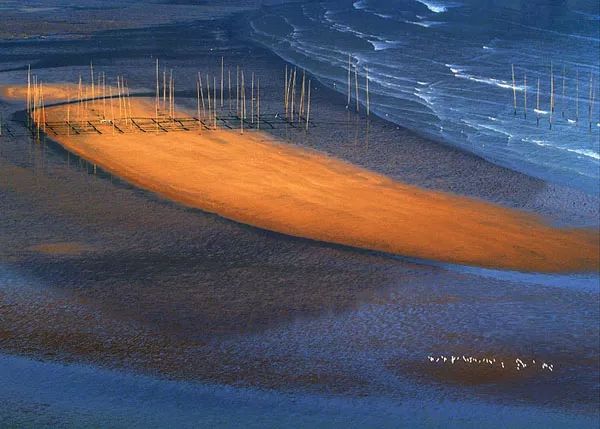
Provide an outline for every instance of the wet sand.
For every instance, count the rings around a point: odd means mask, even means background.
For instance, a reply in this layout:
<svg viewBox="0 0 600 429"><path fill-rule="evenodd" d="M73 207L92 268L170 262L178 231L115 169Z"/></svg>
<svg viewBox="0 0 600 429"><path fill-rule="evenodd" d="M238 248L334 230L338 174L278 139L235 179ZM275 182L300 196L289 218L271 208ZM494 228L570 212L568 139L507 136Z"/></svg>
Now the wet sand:
<svg viewBox="0 0 600 429"><path fill-rule="evenodd" d="M164 133L138 132L121 119L118 126L128 131L122 135L109 124L97 126L101 134L49 135L68 150L141 187L189 206L202 209L248 225L295 236L419 258L462 264L526 271L554 272L597 271L599 262L598 232L590 229L562 229L551 227L535 216L457 195L427 190L405 184L314 151L286 145L263 132L230 130L179 131ZM58 106L47 108L48 121L64 121L76 112L84 119L100 119L104 104L90 102L86 105ZM133 117L153 117L153 105L146 99L132 98ZM48 92L54 99L67 98L61 88L48 86ZM7 88L6 93L17 94L22 91ZM74 89L69 86L64 91L70 94Z"/></svg>

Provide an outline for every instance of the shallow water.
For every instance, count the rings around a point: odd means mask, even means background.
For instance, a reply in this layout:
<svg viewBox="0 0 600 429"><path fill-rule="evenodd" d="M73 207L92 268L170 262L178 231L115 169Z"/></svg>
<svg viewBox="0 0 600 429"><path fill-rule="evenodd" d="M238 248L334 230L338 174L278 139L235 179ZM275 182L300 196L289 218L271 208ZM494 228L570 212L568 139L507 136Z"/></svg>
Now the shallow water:
<svg viewBox="0 0 600 429"><path fill-rule="evenodd" d="M366 68L368 68L371 110L399 124L426 135L473 152L500 164L558 183L568 184L592 193L598 193L600 157L600 103L599 90L600 10L597 2L540 0L523 3L470 0L453 1L387 0L362 0L353 2L332 0L288 5L270 9L250 20L247 34L288 60L320 77L321 81L347 94L348 53L352 55L352 67L357 66L361 103L365 104ZM551 62L555 83L555 110L550 128L550 74ZM513 115L513 88L510 64L515 66L517 116ZM350 107L354 110L355 76L352 70ZM536 116L538 77L540 81L539 112ZM590 105L590 88L594 94ZM525 105L525 85L527 89L527 101Z"/></svg>
<svg viewBox="0 0 600 429"><path fill-rule="evenodd" d="M78 365L65 365L39 362L24 358L0 355L0 382L9 389L0 389L0 397L5 407L0 408L0 423L9 426L15 424L23 428L103 426L115 428L179 427L183 428L200 426L219 428L235 427L262 428L302 427L307 428L349 428L370 427L387 428L423 426L433 428L477 428L489 425L489 411L493 410L498 426L514 428L528 428L595 427L594 418L578 415L562 415L534 407L503 407L499 413L495 406L480 402L470 403L465 414L465 404L451 401L425 403L410 401L397 402L384 398L369 398L357 399L321 395L285 394L267 391L171 381Z"/></svg>

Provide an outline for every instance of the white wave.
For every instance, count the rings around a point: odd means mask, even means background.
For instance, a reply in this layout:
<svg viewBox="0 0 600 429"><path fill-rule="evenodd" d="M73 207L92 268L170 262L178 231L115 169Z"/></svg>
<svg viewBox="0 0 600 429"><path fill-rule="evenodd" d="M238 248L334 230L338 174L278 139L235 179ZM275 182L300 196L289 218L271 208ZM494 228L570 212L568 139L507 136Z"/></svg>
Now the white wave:
<svg viewBox="0 0 600 429"><path fill-rule="evenodd" d="M446 12L449 8L453 8L461 6L461 3L447 2L443 2L436 0L437 1L431 0L416 0L417 2L422 4L427 7L428 10L434 13L440 14Z"/></svg>
<svg viewBox="0 0 600 429"><path fill-rule="evenodd" d="M484 45L481 47L485 50L494 50L494 48Z"/></svg>
<svg viewBox="0 0 600 429"><path fill-rule="evenodd" d="M467 68L462 68L458 66L450 64L444 64L448 67L455 77L472 81L485 84L496 86L505 89L513 89L513 86L511 82L499 79L493 78L481 77L466 73ZM514 88L520 92L524 91L525 87L521 85L515 85Z"/></svg>
<svg viewBox="0 0 600 429"><path fill-rule="evenodd" d="M406 20L402 22L404 22L408 24L411 24L427 28L437 25L443 24L443 22L435 21L410 21Z"/></svg>
<svg viewBox="0 0 600 429"><path fill-rule="evenodd" d="M447 11L447 6L438 2L434 2L430 0L415 0L418 2L422 4L428 8L431 12L438 13L442 13Z"/></svg>
<svg viewBox="0 0 600 429"><path fill-rule="evenodd" d="M388 49L393 48L399 45L401 43L397 41L381 40L368 40L373 46L375 51L379 51Z"/></svg>
<svg viewBox="0 0 600 429"><path fill-rule="evenodd" d="M390 19L394 17L392 15L377 13L375 13L373 14L381 18L386 19Z"/></svg>
<svg viewBox="0 0 600 429"><path fill-rule="evenodd" d="M593 159L600 160L600 153L590 149L575 149L556 146L551 144L544 140L525 138L523 138L523 141L530 142L535 144L541 147L552 147L559 150L563 150L585 156Z"/></svg>
<svg viewBox="0 0 600 429"><path fill-rule="evenodd" d="M572 149L566 148L567 151L579 154L588 157L598 160L600 160L600 153L597 152L589 149Z"/></svg>
<svg viewBox="0 0 600 429"><path fill-rule="evenodd" d="M365 9L367 6L367 1L365 0L357 0L359 1L355 1L353 4L354 9L359 10Z"/></svg>
<svg viewBox="0 0 600 429"><path fill-rule="evenodd" d="M551 112L543 110L535 109L534 108L534 113L540 114L542 115L546 115L550 113Z"/></svg>

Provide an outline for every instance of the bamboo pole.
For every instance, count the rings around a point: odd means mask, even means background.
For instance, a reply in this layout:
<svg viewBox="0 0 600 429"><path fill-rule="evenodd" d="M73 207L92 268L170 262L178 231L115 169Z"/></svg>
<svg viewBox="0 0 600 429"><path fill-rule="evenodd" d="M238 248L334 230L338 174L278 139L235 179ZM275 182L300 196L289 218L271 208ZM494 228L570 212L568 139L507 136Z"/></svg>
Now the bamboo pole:
<svg viewBox="0 0 600 429"><path fill-rule="evenodd" d="M261 79L257 78L257 129L260 130L260 80Z"/></svg>
<svg viewBox="0 0 600 429"><path fill-rule="evenodd" d="M304 112L305 92L305 82L306 74L305 70L303 70L302 83L301 88L300 103L299 112L299 116L298 120L300 121L301 117L302 116Z"/></svg>
<svg viewBox="0 0 600 429"><path fill-rule="evenodd" d="M251 79L251 123L254 123L254 112L255 114L254 107L254 82L255 74L256 73L252 72Z"/></svg>
<svg viewBox="0 0 600 429"><path fill-rule="evenodd" d="M71 101L70 94L68 91L67 109L67 133L69 137L70 135L70 105Z"/></svg>
<svg viewBox="0 0 600 429"><path fill-rule="evenodd" d="M514 64L511 64L512 80L513 98L514 112L514 116L516 116L517 112L517 108L516 89L516 85L514 68Z"/></svg>
<svg viewBox="0 0 600 429"><path fill-rule="evenodd" d="M284 94L284 111L287 118L288 98L288 83L289 85L288 78L288 67L286 63L285 68L285 75Z"/></svg>
<svg viewBox="0 0 600 429"><path fill-rule="evenodd" d="M239 118L240 113L239 98L240 94L239 81L239 66L236 66L236 114Z"/></svg>
<svg viewBox="0 0 600 429"><path fill-rule="evenodd" d="M163 68L163 101L162 105L163 115L166 110L166 92L167 88L166 77L166 68Z"/></svg>
<svg viewBox="0 0 600 429"><path fill-rule="evenodd" d="M592 120L593 100L594 100L593 75L592 71L590 71L590 75L589 94L588 110L589 122L589 128L591 132L592 126Z"/></svg>
<svg viewBox="0 0 600 429"><path fill-rule="evenodd" d="M524 77L524 119L528 118L527 117L527 75L525 72Z"/></svg>
<svg viewBox="0 0 600 429"><path fill-rule="evenodd" d="M82 91L82 81L81 74L79 75L78 94L78 108L77 112L78 120L81 121L81 117Z"/></svg>
<svg viewBox="0 0 600 429"><path fill-rule="evenodd" d="M198 79L197 80L196 84L197 88L197 107L198 125L200 132L202 128L200 110L200 83Z"/></svg>
<svg viewBox="0 0 600 429"><path fill-rule="evenodd" d="M293 74L292 82L291 103L291 110L290 121L292 122L294 121L294 117L295 97L296 75L296 67L294 67Z"/></svg>
<svg viewBox="0 0 600 429"><path fill-rule="evenodd" d="M117 89L119 104L119 122L122 118L122 103L121 90L120 77L121 76L117 75ZM158 117L158 115L156 112L156 117Z"/></svg>
<svg viewBox="0 0 600 429"><path fill-rule="evenodd" d="M554 66L551 62L550 65L550 119L549 117L550 125L550 129L552 129L552 117L554 114Z"/></svg>
<svg viewBox="0 0 600 429"><path fill-rule="evenodd" d="M128 83L129 82L125 81L126 93L127 107L129 114L128 113L129 124L130 128L132 125L132 117L131 100L129 88Z"/></svg>
<svg viewBox="0 0 600 429"><path fill-rule="evenodd" d="M540 79L538 75L537 82L537 86L536 105L536 118L537 126L539 126L539 121L540 101Z"/></svg>
<svg viewBox="0 0 600 429"><path fill-rule="evenodd" d="M172 94L171 101L171 121L174 122L175 120L175 113L176 115L175 108L175 79L173 76L172 80L171 89Z"/></svg>
<svg viewBox="0 0 600 429"><path fill-rule="evenodd" d="M155 106L155 115L158 121L158 115L160 99L160 95L159 76L159 60L157 57L156 62L156 85Z"/></svg>
<svg viewBox="0 0 600 429"><path fill-rule="evenodd" d="M553 65L551 62L551 91L550 98L551 102L550 105L551 109L551 114L554 113L554 95L555 91L554 82Z"/></svg>
<svg viewBox="0 0 600 429"><path fill-rule="evenodd" d="M206 116L206 108L204 100L204 95L203 90L201 73L199 71L198 73L198 79L200 90L200 95L202 106L202 114L205 119Z"/></svg>
<svg viewBox="0 0 600 429"><path fill-rule="evenodd" d="M365 67L366 76L365 80L366 90L366 101L367 117L369 117L370 113L370 99L369 88L369 84L368 67Z"/></svg>
<svg viewBox="0 0 600 429"><path fill-rule="evenodd" d="M228 66L228 90L229 108L229 113L231 113L232 107L232 100L231 95L232 97L231 88L231 70Z"/></svg>
<svg viewBox="0 0 600 429"><path fill-rule="evenodd" d="M562 84L562 95L561 102L562 114L561 112L563 119L565 116L565 100L566 80L566 67L567 66L563 65Z"/></svg>
<svg viewBox="0 0 600 429"><path fill-rule="evenodd" d="M115 124L113 100L112 91L112 86L109 85L109 97L110 101L111 117L112 133L114 136L115 130Z"/></svg>
<svg viewBox="0 0 600 429"><path fill-rule="evenodd" d="M45 134L46 130L46 121L45 104L43 92L43 82L40 82L40 93L41 113L41 118L43 131ZM590 115L590 122L591 120L591 113Z"/></svg>
<svg viewBox="0 0 600 429"><path fill-rule="evenodd" d="M211 118L212 118L211 102L211 98L210 83L208 73L206 76L207 93L208 109L208 117ZM211 119L211 121L209 123L213 121Z"/></svg>
<svg viewBox="0 0 600 429"><path fill-rule="evenodd" d="M347 104L346 108L349 109L351 98L351 56L352 55L348 54L348 60L347 81Z"/></svg>
<svg viewBox="0 0 600 429"><path fill-rule="evenodd" d="M221 95L220 105L222 109L223 106L223 102L224 96L223 97L224 87L224 58L222 55L221 62Z"/></svg>
<svg viewBox="0 0 600 429"><path fill-rule="evenodd" d="M105 72L102 72L102 77L103 105L103 119L106 119L106 79Z"/></svg>
<svg viewBox="0 0 600 429"><path fill-rule="evenodd" d="M307 104L306 124L306 129L308 132L309 126L310 113L311 97L311 80L309 79L308 85Z"/></svg>
<svg viewBox="0 0 600 429"><path fill-rule="evenodd" d="M241 129L241 133L243 134L244 128L244 123L245 111L244 113L245 107L245 86L244 73L242 69L241 74L241 93L242 98L241 111L240 125Z"/></svg>
<svg viewBox="0 0 600 429"><path fill-rule="evenodd" d="M31 107L31 68L29 64L28 66L27 81L27 100L26 104L27 108L27 122L28 128L30 127Z"/></svg>
<svg viewBox="0 0 600 429"><path fill-rule="evenodd" d="M579 71L577 68L576 73L576 114L575 118L576 124L578 124L579 114Z"/></svg>
<svg viewBox="0 0 600 429"><path fill-rule="evenodd" d="M356 111L358 114L359 110L359 90L358 79L357 66L354 67L355 77L355 84L356 102Z"/></svg>
<svg viewBox="0 0 600 429"><path fill-rule="evenodd" d="M214 129L218 128L217 127L217 87L216 82L217 84L216 78L217 77L213 76L213 111L214 125Z"/></svg>
<svg viewBox="0 0 600 429"><path fill-rule="evenodd" d="M92 103L95 107L95 97L94 78L93 63L94 62L90 61L90 69L91 85L91 89Z"/></svg>

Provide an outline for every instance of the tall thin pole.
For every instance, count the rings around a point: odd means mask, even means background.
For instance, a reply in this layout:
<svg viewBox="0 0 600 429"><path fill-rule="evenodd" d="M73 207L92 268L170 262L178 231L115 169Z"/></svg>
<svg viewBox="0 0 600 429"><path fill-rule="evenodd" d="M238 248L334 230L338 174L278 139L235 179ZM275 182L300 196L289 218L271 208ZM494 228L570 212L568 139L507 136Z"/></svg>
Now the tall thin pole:
<svg viewBox="0 0 600 429"><path fill-rule="evenodd" d="M554 82L553 65L551 62L551 91L550 98L551 102L550 105L551 109L551 113L554 113L554 95L555 91Z"/></svg>
<svg viewBox="0 0 600 429"><path fill-rule="evenodd" d="M514 112L514 116L516 116L517 112L517 108L516 89L516 85L514 68L514 64L511 64L512 78L513 98Z"/></svg>
<svg viewBox="0 0 600 429"><path fill-rule="evenodd" d="M70 94L68 91L67 112L67 130L69 136L70 134L70 105L71 97L70 99Z"/></svg>
<svg viewBox="0 0 600 429"><path fill-rule="evenodd" d="M239 66L236 66L236 113L239 117L240 113L239 98L240 97L239 78Z"/></svg>
<svg viewBox="0 0 600 429"><path fill-rule="evenodd" d="M102 81L103 101L103 119L106 119L106 79L105 72L102 72Z"/></svg>
<svg viewBox="0 0 600 429"><path fill-rule="evenodd" d="M111 118L112 132L114 136L115 128L115 123L113 101L112 92L112 88L113 87L109 86L109 94L110 102L111 114Z"/></svg>
<svg viewBox="0 0 600 429"><path fill-rule="evenodd" d="M202 78L200 72L198 72L198 79L200 91L200 95L202 107L202 113L203 117L206 117L206 109L204 99L203 89L202 82Z"/></svg>
<svg viewBox="0 0 600 429"><path fill-rule="evenodd" d="M579 115L579 71L577 68L576 75L576 114L575 118L576 124L578 123Z"/></svg>
<svg viewBox="0 0 600 429"><path fill-rule="evenodd" d="M27 81L27 119L28 127L30 126L31 106L31 68L28 64Z"/></svg>
<svg viewBox="0 0 600 429"><path fill-rule="evenodd" d="M208 117L211 118L212 118L211 102L211 98L210 83L209 76L207 73L206 78L207 93L208 109ZM211 121L207 122L210 124Z"/></svg>
<svg viewBox="0 0 600 429"><path fill-rule="evenodd" d="M288 67L286 63L285 68L285 76L284 95L284 111L287 118L288 97Z"/></svg>
<svg viewBox="0 0 600 429"><path fill-rule="evenodd" d="M304 69L303 71L302 83L301 88L300 103L299 112L299 116L298 120L300 121L300 119L304 111L305 93L305 83L306 73Z"/></svg>
<svg viewBox="0 0 600 429"><path fill-rule="evenodd" d="M94 78L93 63L94 62L90 61L90 68L91 84L92 100L93 100L92 102L95 106L95 97Z"/></svg>
<svg viewBox="0 0 600 429"><path fill-rule="evenodd" d="M257 129L260 130L260 80L257 76Z"/></svg>
<svg viewBox="0 0 600 429"><path fill-rule="evenodd" d="M232 100L231 95L232 97L231 88L231 70L228 66L228 91L229 107L229 111L231 114L232 104Z"/></svg>
<svg viewBox="0 0 600 429"><path fill-rule="evenodd" d="M160 96L159 75L159 60L157 57L156 62L156 89L155 110L155 115L158 121L158 113L160 100Z"/></svg>
<svg viewBox="0 0 600 429"><path fill-rule="evenodd" d="M242 100L241 109L240 122L241 132L243 135L244 127L244 119L245 113L244 111L245 107L245 88L244 73L242 69L241 74L241 92Z"/></svg>
<svg viewBox="0 0 600 429"><path fill-rule="evenodd" d="M197 82L197 107L198 125L200 131L201 129L201 124L200 105L200 83L198 79Z"/></svg>
<svg viewBox="0 0 600 429"><path fill-rule="evenodd" d="M81 113L82 93L82 81L81 74L79 75L78 94L78 108L77 112L78 120L81 120Z"/></svg>
<svg viewBox="0 0 600 429"><path fill-rule="evenodd" d="M589 121L589 128L591 132L592 124L592 115L594 95L593 79L593 75L591 71L590 70L590 74L589 95L588 111Z"/></svg>
<svg viewBox="0 0 600 429"><path fill-rule="evenodd" d="M308 132L310 115L311 95L311 80L309 80L308 85L307 105L306 125L306 129Z"/></svg>
<svg viewBox="0 0 600 429"><path fill-rule="evenodd" d="M119 120L121 120L122 116L122 102L121 91L120 78L121 77L117 76L117 87L119 103ZM158 116L157 114L156 117Z"/></svg>
<svg viewBox="0 0 600 429"><path fill-rule="evenodd" d="M173 81L173 71L174 70L170 69L169 84L169 110L168 108L169 113L169 117L173 116L172 115L172 99L173 95L172 91Z"/></svg>
<svg viewBox="0 0 600 429"><path fill-rule="evenodd" d="M224 89L224 59L222 56L221 61L221 97L220 104L221 108L223 107L223 103L224 95L223 97Z"/></svg>
<svg viewBox="0 0 600 429"><path fill-rule="evenodd" d="M366 90L366 100L367 118L370 114L370 101L369 88L369 84L368 67L365 67L366 76L365 80Z"/></svg>
<svg viewBox="0 0 600 429"><path fill-rule="evenodd" d="M252 72L251 79L251 123L254 123L254 112L255 114L254 107L254 72Z"/></svg>
<svg viewBox="0 0 600 429"><path fill-rule="evenodd" d="M347 104L346 108L349 109L351 98L351 57L349 53L348 56L348 60L347 81Z"/></svg>
<svg viewBox="0 0 600 429"><path fill-rule="evenodd" d="M562 114L563 119L565 116L565 100L566 80L566 66L563 65L562 84L562 96L561 100Z"/></svg>
<svg viewBox="0 0 600 429"><path fill-rule="evenodd" d="M357 67L356 65L354 69L355 73L355 83L356 101L356 112L359 112L359 95L358 78Z"/></svg>
<svg viewBox="0 0 600 429"><path fill-rule="evenodd" d="M527 75L525 72L524 77L524 119L528 118L527 117Z"/></svg>
<svg viewBox="0 0 600 429"><path fill-rule="evenodd" d="M213 109L214 127L216 130L217 126L217 84L216 77L213 76L213 104L214 108Z"/></svg>
<svg viewBox="0 0 600 429"><path fill-rule="evenodd" d="M291 103L291 113L290 117L292 123L294 120L294 103L295 95L296 75L296 67L294 67L292 81Z"/></svg>
<svg viewBox="0 0 600 429"><path fill-rule="evenodd" d="M540 79L538 75L537 82L537 86L536 105L536 118L537 126L539 126L539 122L540 102Z"/></svg>
<svg viewBox="0 0 600 429"><path fill-rule="evenodd" d="M167 87L166 80L166 68L164 68L163 71L163 102L162 106L163 114L166 109L166 91Z"/></svg>

